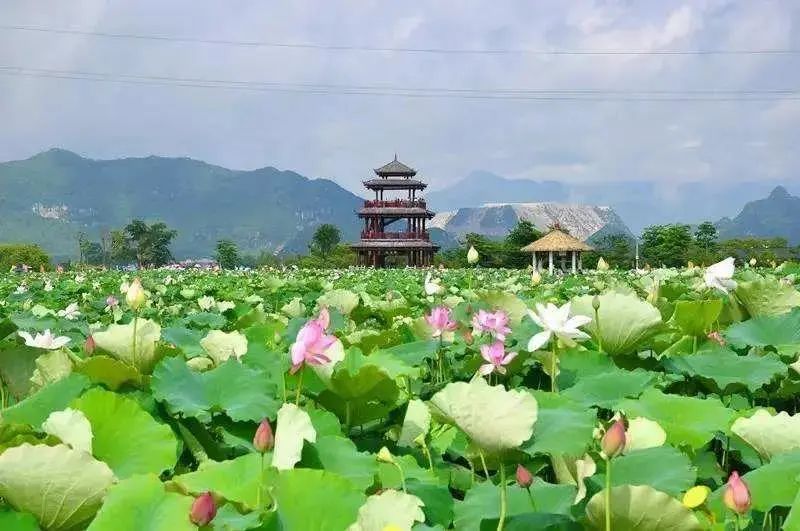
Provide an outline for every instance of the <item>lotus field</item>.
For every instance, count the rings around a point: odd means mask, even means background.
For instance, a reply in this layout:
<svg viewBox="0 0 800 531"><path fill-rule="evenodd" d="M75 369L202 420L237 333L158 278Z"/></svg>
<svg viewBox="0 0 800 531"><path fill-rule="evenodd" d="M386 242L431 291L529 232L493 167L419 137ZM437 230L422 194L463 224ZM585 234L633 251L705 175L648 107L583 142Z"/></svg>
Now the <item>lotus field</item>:
<svg viewBox="0 0 800 531"><path fill-rule="evenodd" d="M553 278L526 271L481 269L445 270L262 270L257 272L95 271L55 273L0 274L0 530L180 531L193 529L330 531L598 529L603 530L800 529L800 415L796 415L800 388L800 296L795 278L800 266L735 265L731 259L707 268L605 271Z"/></svg>

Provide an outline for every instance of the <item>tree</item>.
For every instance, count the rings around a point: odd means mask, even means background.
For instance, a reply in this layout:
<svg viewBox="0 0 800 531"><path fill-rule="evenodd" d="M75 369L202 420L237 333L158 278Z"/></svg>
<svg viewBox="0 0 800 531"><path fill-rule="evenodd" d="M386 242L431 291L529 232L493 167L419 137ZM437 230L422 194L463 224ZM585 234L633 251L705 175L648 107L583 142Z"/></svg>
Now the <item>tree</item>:
<svg viewBox="0 0 800 531"><path fill-rule="evenodd" d="M716 244L718 233L714 224L709 221L705 221L698 226L695 232L694 236L696 244L702 249L707 250L713 250Z"/></svg>
<svg viewBox="0 0 800 531"><path fill-rule="evenodd" d="M38 245L32 244L0 244L0 272L5 273L12 267L18 265L29 265L32 269L37 270L41 267L49 267L50 260L47 254Z"/></svg>
<svg viewBox="0 0 800 531"><path fill-rule="evenodd" d="M603 236L593 243L594 251L585 254L583 258L584 263L593 264L601 257L613 268L630 269L634 264L633 238L626 234L618 233Z"/></svg>
<svg viewBox="0 0 800 531"><path fill-rule="evenodd" d="M531 260L531 254L529 253L520 251L521 248L541 238L542 234L530 221L521 219L505 238L506 252L506 260L505 267L518 268L525 268Z"/></svg>
<svg viewBox="0 0 800 531"><path fill-rule="evenodd" d="M686 265L688 255L694 242L689 225L677 224L655 225L646 228L641 235L642 244L641 251L644 258L649 265L658 266L663 265L673 267Z"/></svg>
<svg viewBox="0 0 800 531"><path fill-rule="evenodd" d="M104 258L105 258L101 243L88 240L89 239L80 239L81 263L92 265L100 265L105 262Z"/></svg>
<svg viewBox="0 0 800 531"><path fill-rule="evenodd" d="M316 230L312 238L311 249L319 252L323 257L328 255L341 241L341 234L339 229L334 225L325 223L319 226Z"/></svg>
<svg viewBox="0 0 800 531"><path fill-rule="evenodd" d="M123 230L111 231L111 259L117 263L125 263L135 258L138 267L159 266L169 263L173 258L169 248L172 241L177 235L177 231L169 228L162 221L149 225L141 220L132 220Z"/></svg>
<svg viewBox="0 0 800 531"><path fill-rule="evenodd" d="M216 259L222 269L233 269L240 265L240 258L237 245L231 240L224 239L218 241L216 247Z"/></svg>

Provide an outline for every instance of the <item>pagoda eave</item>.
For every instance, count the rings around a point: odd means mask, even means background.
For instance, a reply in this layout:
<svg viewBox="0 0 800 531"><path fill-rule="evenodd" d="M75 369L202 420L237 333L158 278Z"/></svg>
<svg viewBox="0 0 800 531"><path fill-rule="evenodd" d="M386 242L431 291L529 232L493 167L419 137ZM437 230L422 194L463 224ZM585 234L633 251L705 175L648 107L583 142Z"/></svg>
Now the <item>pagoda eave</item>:
<svg viewBox="0 0 800 531"><path fill-rule="evenodd" d="M358 216L361 218L366 217L379 216L394 217L399 216L424 217L431 220L435 215L434 213L428 210L419 208L384 208L363 208L358 211Z"/></svg>
<svg viewBox="0 0 800 531"><path fill-rule="evenodd" d="M427 186L427 184L414 179L384 179L374 179L363 181L365 187L372 190L409 190L407 189L424 190Z"/></svg>

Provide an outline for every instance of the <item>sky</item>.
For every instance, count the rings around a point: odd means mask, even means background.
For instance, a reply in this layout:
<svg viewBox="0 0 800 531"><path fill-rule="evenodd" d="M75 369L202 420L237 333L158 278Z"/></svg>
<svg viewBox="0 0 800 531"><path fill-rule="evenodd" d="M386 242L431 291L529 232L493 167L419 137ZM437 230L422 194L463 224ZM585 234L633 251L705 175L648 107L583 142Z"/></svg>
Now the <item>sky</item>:
<svg viewBox="0 0 800 531"><path fill-rule="evenodd" d="M56 146L93 158L159 155L194 158L239 170L270 166L333 179L355 192L371 171L397 154L436 189L455 183L473 170L487 170L506 177L570 182L649 181L667 184L678 181L727 182L761 180L795 182L800 179L800 6L797 0L585 1L348 1L72 0L68 2L4 0L0 3L0 161L22 159ZM668 54L664 51L745 51L750 53ZM634 51L638 54L577 54L564 52ZM672 101L653 101L653 91L672 94ZM123 34L158 38L104 37L85 33ZM114 81L86 81L86 72ZM794 50L799 53L752 53L766 50ZM726 101L707 101L721 95L733 95ZM703 90L705 101L684 101L697 96ZM225 82L207 89L207 79Z"/></svg>

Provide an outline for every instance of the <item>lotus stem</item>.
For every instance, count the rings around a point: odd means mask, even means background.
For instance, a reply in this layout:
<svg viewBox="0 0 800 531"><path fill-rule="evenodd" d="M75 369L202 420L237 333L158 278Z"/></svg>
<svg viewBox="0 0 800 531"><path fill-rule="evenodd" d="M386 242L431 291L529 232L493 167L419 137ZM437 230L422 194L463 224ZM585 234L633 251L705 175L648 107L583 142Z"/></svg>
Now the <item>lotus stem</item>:
<svg viewBox="0 0 800 531"><path fill-rule="evenodd" d="M403 491L403 492L407 492L404 472L403 472L402 468L399 463L395 460L393 460L392 463L397 469L399 473L400 477L401 487Z"/></svg>
<svg viewBox="0 0 800 531"><path fill-rule="evenodd" d="M606 465L605 488L604 494L605 510L605 531L611 531L611 459L606 459Z"/></svg>
<svg viewBox="0 0 800 531"><path fill-rule="evenodd" d="M526 487L526 489L531 505L533 511L536 512L537 510L533 495L531 491L530 487Z"/></svg>
<svg viewBox="0 0 800 531"><path fill-rule="evenodd" d="M594 309L595 318L594 323L595 321L595 326L597 339L598 351L603 352L602 338L600 329L599 312L599 307Z"/></svg>
<svg viewBox="0 0 800 531"><path fill-rule="evenodd" d="M262 452L260 456L259 479L257 490L256 507L257 510L260 510L261 506L261 502L263 486L264 457L265 454Z"/></svg>
<svg viewBox="0 0 800 531"><path fill-rule="evenodd" d="M557 340L554 336L553 340L551 362L550 366L551 386L551 392L558 393L558 389L556 379L557 359L558 351L557 344Z"/></svg>
<svg viewBox="0 0 800 531"><path fill-rule="evenodd" d="M488 469L486 463L485 458L481 450L478 450L483 469L485 476L486 479L490 478L489 477Z"/></svg>
<svg viewBox="0 0 800 531"><path fill-rule="evenodd" d="M298 383L296 391L296 396L295 403L299 408L303 380L303 376L305 368L306 367L302 367L300 370L298 379Z"/></svg>
<svg viewBox="0 0 800 531"><path fill-rule="evenodd" d="M504 528L504 522L506 517L507 507L507 498L506 481L505 468L501 462L500 471L500 486L501 490L500 495L500 512L498 524L497 531L502 531Z"/></svg>
<svg viewBox="0 0 800 531"><path fill-rule="evenodd" d="M138 316L138 312L134 313L133 324L132 350L132 361L133 367L138 369L137 364L137 338Z"/></svg>

